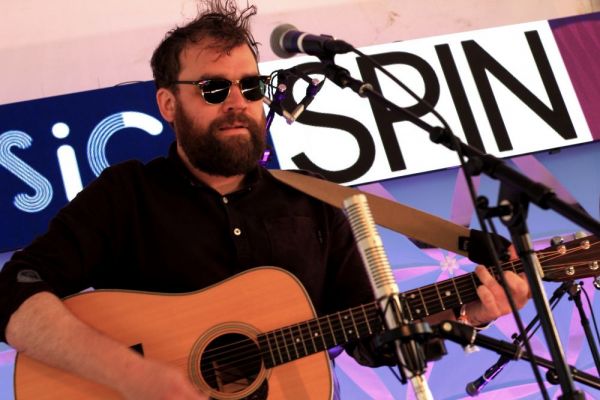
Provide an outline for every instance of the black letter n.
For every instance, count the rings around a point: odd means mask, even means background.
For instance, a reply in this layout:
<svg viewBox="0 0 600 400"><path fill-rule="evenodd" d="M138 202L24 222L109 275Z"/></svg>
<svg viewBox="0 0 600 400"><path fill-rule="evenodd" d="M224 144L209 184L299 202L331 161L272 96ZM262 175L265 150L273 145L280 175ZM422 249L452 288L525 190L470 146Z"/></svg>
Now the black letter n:
<svg viewBox="0 0 600 400"><path fill-rule="evenodd" d="M534 31L524 33L530 48L551 104L552 108L548 107L473 40L463 42L463 48L496 140L500 151L504 151L513 149L496 100L487 75L487 71L494 76L526 105L557 132L563 139L572 139L577 137L573 124L569 115L538 33Z"/></svg>

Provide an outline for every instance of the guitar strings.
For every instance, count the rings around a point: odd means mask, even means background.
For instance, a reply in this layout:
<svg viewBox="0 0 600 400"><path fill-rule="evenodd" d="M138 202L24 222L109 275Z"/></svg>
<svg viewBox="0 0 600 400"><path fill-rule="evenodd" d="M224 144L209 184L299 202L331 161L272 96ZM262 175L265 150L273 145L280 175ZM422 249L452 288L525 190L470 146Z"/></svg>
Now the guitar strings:
<svg viewBox="0 0 600 400"><path fill-rule="evenodd" d="M268 343L275 347L281 348L282 346L291 347L298 342L292 341L293 337L289 333L292 328L298 328L299 335L295 339L304 339L303 349L305 343L309 342L308 348L312 342L312 348L315 349L322 346L315 343L322 343L325 347L317 352L327 348L325 341L326 335L322 334L323 330L319 329L322 335L316 338L312 335L313 330L309 326L311 322L322 322L325 326L325 320L330 316L325 316L313 320L291 325L264 333L258 336L264 336ZM364 307L367 316L365 317L362 312L354 320L357 326L381 325L381 321L377 305L373 302ZM207 350L204 354L218 352L219 355L228 354L226 353L236 351L241 343L247 342L247 339L242 341L234 342ZM347 337L345 328L336 324L336 328L325 330L331 332L331 336L337 342L336 338L342 336ZM350 314L363 307L360 306L346 311ZM270 342L268 336L270 333L275 343ZM308 354L312 354L316 351L307 348ZM281 336L276 336L278 332L281 332ZM265 353L270 349L265 348ZM282 339L285 344L282 344Z"/></svg>
<svg viewBox="0 0 600 400"><path fill-rule="evenodd" d="M431 303L427 309L437 310L428 314L433 314L449 308L445 302L440 299L440 289L444 290L443 287L450 286L456 286L460 292L466 288L469 289L475 288L479 285L471 281L476 278L478 283L479 281L474 273L469 273L454 278L428 285L406 292L405 293L408 304L415 303L422 305L420 298L423 298L425 303ZM542 263L550 260L564 257L572 253L580 251L581 247L574 247L562 255L554 250L542 251L538 252L538 257ZM587 262L575 262L567 263L563 262L556 265L545 265L544 270L548 272L552 272L569 267L585 266ZM512 260L501 265L505 271L511 269L515 272L522 272L524 270L520 261ZM590 247L596 245L600 242L594 242ZM451 302L452 299L445 299ZM450 284L454 279L454 284ZM463 292L461 297L465 297ZM473 297L468 300L474 300ZM444 304L443 308L440 303ZM464 303L469 301L462 301ZM496 274L493 275L497 278ZM458 304L461 304L459 300Z"/></svg>
<svg viewBox="0 0 600 400"><path fill-rule="evenodd" d="M541 251L537 254L541 260L547 261L548 259L564 257L567 254L575 252L579 250L579 248L574 248L569 250L564 254L560 254L555 251ZM466 274L459 277L455 278L456 287L463 290L465 287L473 288L474 286L469 278L472 278L471 274ZM435 286L439 286L445 283L448 284L450 280L449 280L430 285L420 288L422 292L434 287ZM427 300L425 301L430 301L433 299L437 302L439 302L439 298L436 293L430 296L429 294L426 296L421 296ZM503 264L503 267L510 264L513 269L513 271L515 266L511 264L517 264L520 270L521 265L517 262L511 261ZM471 300L471 296L467 296L463 293L462 297ZM566 264L561 264L558 268L565 268ZM436 306L431 306L428 308L434 309ZM406 299L410 306L410 299ZM417 303L422 303L418 300L417 298ZM595 245L599 242L596 242L592 245ZM585 263L580 263L581 265L585 265ZM285 327L279 330L287 329ZM550 267L551 270L553 267Z"/></svg>
<svg viewBox="0 0 600 400"><path fill-rule="evenodd" d="M471 274L466 274L454 279L454 285L450 285L449 280L436 283L438 284L425 286L421 288L407 292L406 298L404 299L411 308L418 309L422 306L428 310L427 315L435 314L461 304L476 300L476 289L479 284L473 284ZM552 267L545 266L545 271L550 272L561 270L567 267L585 267L587 263L579 262L581 263L562 264ZM453 289L455 287L460 294L449 299L446 295L443 299L440 292L445 292L447 288Z"/></svg>
<svg viewBox="0 0 600 400"><path fill-rule="evenodd" d="M206 355L205 362L220 362L224 364L230 364L234 363L237 368L244 369L253 366L260 360L264 360L263 356L272 352L261 352L260 346L256 342L248 343L248 339L232 343L211 349L203 353ZM274 353L271 357L275 365L279 365L322 351L334 346L326 346L325 339L318 340L326 347L320 349L321 345L317 346L311 335L309 343L307 351L302 354L297 347L290 348L294 344L289 344L286 339L283 344L275 337L279 351L284 350L280 355L279 361ZM367 314L366 318L356 320L356 325L362 325L378 323L381 324L381 320L379 316L379 312L374 303L372 303L372 308L368 310L368 314L374 314L371 319ZM298 324L268 332L273 333L279 331L283 331L293 326L297 326L301 328L302 335L311 332L310 327L307 325L305 330ZM217 368L209 367L205 376L216 376L217 371L223 372ZM241 343L245 343L248 351L240 353L239 348ZM332 332L332 336L335 340L336 334L346 331L338 329ZM360 339L361 335L358 335L351 340ZM320 317L319 321L327 317ZM310 342L313 342L311 349ZM230 355L235 352L233 356ZM282 357L285 355L289 357Z"/></svg>
<svg viewBox="0 0 600 400"><path fill-rule="evenodd" d="M245 367L256 364L258 359L262 360L263 356L270 355L276 365L291 361L312 354L322 351L328 348L321 330L321 336L317 338L311 336L307 347L306 342L308 338L301 341L301 348L293 338L293 333L288 336L284 330L290 331L294 327L299 328L299 335L303 338L307 333L311 333L310 323L315 322L319 325L330 317L326 316L302 323L278 329L262 334L271 345L268 335L272 334L276 342L273 346L278 350L276 354L270 347L268 352L260 350L260 345L252 341L250 348L251 355L247 352L241 353L237 352L236 357L223 358L229 353L239 350L239 342L230 344L209 350L205 353L206 357L223 357L218 360L234 360L238 362L245 362L240 367ZM474 288L473 277L474 273L461 275L461 276L425 286L416 290L421 292L419 297L426 301L440 300L438 291L432 294L428 293L424 297L422 292L431 292L431 289L450 282L454 279L454 285L460 290L466 287L470 289ZM538 259L545 262L565 256L580 250L580 247L575 247L561 254L553 250L538 252ZM372 319L358 315L364 320L354 319L355 325L382 323L378 308L365 310L369 313L376 312L376 317ZM586 265L585 261L543 266L546 271L561 269L571 266ZM517 261L510 261L501 265L504 269L511 268L517 272L521 272L522 264ZM340 332L346 337L346 331L343 322L339 329L329 330L334 340ZM278 331L282 333L283 345L276 335ZM472 296L467 296L463 294L462 298L472 301ZM589 247L596 246L599 242L593 242ZM405 298L406 303L411 307L410 300ZM322 350L321 345L317 346L315 341L322 342ZM361 307L357 307L347 311L355 311ZM301 356L299 350L305 349ZM415 290L406 292L411 295ZM290 345L286 339L292 340ZM308 349L311 343L312 341L312 349ZM436 309L430 305L430 309ZM279 354L279 361L276 359ZM361 337L357 336L353 340Z"/></svg>

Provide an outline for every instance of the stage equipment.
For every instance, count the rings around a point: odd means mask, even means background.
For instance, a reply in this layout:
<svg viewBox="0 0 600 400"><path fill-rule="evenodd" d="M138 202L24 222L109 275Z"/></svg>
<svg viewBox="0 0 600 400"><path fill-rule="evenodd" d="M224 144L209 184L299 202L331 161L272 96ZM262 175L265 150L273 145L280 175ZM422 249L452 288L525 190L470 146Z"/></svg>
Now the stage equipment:
<svg viewBox="0 0 600 400"><path fill-rule="evenodd" d="M382 241L378 233L365 196L361 194L350 197L344 201L344 209L347 215L372 287L388 330L397 330L410 333L401 340L395 340L394 345L403 384L410 380L417 399L433 399L433 398L424 375L426 371L426 358L422 343L413 336L414 332L425 336L432 331L426 322L410 322L404 313L399 295L399 289L396 283L384 249Z"/></svg>
<svg viewBox="0 0 600 400"><path fill-rule="evenodd" d="M551 189L525 176L510 168L501 160L464 143L455 136L447 123L432 106L421 99L372 58L354 48L350 49L370 62L400 86L419 102L427 107L443 126L434 126L426 122L408 110L397 105L374 90L372 85L353 78L347 70L335 64L334 58L336 54L348 50L332 45L332 37L308 35L296 31L293 27L284 28L278 27L273 33L271 42L274 52L279 52L283 48L288 53L303 52L317 56L323 65L325 76L341 88L350 88L360 96L382 104L388 109L401 114L403 118L429 133L431 142L440 144L457 153L468 185L482 231L496 232L491 218L499 216L509 229L513 244L524 266L533 299L553 361L555 370L562 389L561 399L584 399L583 393L574 387L572 372L567 365L564 354L541 282L541 269L535 253L532 248L526 222L528 205L531 201L543 209L551 209L599 237L600 235L600 223L581 210L559 199ZM483 173L501 182L499 207L489 207L485 198L477 199L471 177ZM499 282L504 288L516 322L524 341L527 354L533 354L530 344L526 339L525 329L506 284L500 263L497 249L491 236L487 236L486 244L488 252L493 255L495 268ZM532 362L532 368L544 399L549 397L536 364Z"/></svg>

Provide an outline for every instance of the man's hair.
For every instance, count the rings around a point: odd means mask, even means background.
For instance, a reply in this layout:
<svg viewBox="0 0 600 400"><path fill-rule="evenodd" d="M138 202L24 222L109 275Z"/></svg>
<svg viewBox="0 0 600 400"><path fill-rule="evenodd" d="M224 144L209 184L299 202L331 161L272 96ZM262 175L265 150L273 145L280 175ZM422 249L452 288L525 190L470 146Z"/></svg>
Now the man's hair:
<svg viewBox="0 0 600 400"><path fill-rule="evenodd" d="M205 44L212 49L216 49L223 54L229 54L232 49L240 45L247 44L258 61L258 49L249 27L249 19L257 13L256 6L247 5L244 9L238 9L235 0L203 0L204 8L193 21L169 31L154 52L151 59L151 65L155 82L157 89L163 87L176 90L172 82L177 80L180 70L180 55L186 46L209 39Z"/></svg>

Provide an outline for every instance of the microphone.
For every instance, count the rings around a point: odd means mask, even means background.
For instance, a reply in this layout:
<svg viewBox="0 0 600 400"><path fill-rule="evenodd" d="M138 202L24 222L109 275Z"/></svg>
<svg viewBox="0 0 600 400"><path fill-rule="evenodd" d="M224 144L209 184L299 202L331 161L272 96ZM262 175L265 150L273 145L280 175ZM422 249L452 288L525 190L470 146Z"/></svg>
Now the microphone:
<svg viewBox="0 0 600 400"><path fill-rule="evenodd" d="M298 53L302 53L319 57L330 57L336 54L340 54L349 52L353 50L353 46L342 40L335 40L332 36L324 35L315 35L299 31L296 27L290 24L283 24L276 27L272 32L270 38L270 44L271 48L276 55L282 58L288 58Z"/></svg>
<svg viewBox="0 0 600 400"><path fill-rule="evenodd" d="M365 194L358 194L345 199L343 203L343 208L347 215L362 259L367 271L372 288L384 315L386 327L391 330L407 325L408 321L403 315L399 294L399 290L395 280L380 237L376 228ZM434 399L424 378L425 366L425 356L421 347L414 339L405 342L395 341L396 353L404 376L410 379L417 399Z"/></svg>
<svg viewBox="0 0 600 400"><path fill-rule="evenodd" d="M501 355L495 364L494 364L485 371L483 375L471 382L467 383L465 390L468 395L472 397L479 395L486 385L494 379L504 368L511 359L505 355ZM549 303L554 307L562 297L573 285L573 281L565 281L556 289L549 300ZM522 334L515 338L514 339L514 344L520 346L524 340L528 332L532 330L540 317L536 316L525 329L525 336Z"/></svg>
<svg viewBox="0 0 600 400"><path fill-rule="evenodd" d="M467 384L465 390L468 395L472 397L477 396L485 387L489 382L495 378L495 376L499 374L510 360L507 356L501 356L496 363L486 370L484 374L477 379Z"/></svg>

